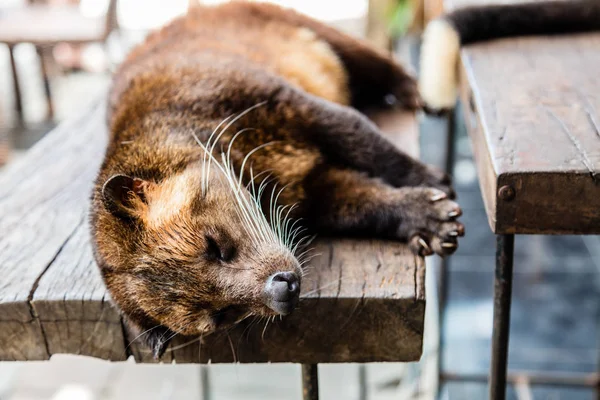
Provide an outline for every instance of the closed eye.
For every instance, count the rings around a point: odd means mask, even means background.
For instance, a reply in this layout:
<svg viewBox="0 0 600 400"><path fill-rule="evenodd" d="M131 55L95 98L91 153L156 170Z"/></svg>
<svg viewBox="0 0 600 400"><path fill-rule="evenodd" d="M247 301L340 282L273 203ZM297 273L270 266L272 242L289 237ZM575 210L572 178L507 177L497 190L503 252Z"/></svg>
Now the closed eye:
<svg viewBox="0 0 600 400"><path fill-rule="evenodd" d="M235 250L232 246L228 245L224 246L220 245L214 238L210 236L206 236L206 255L208 259L212 260L216 260L224 262L228 262L232 260L235 254Z"/></svg>
<svg viewBox="0 0 600 400"><path fill-rule="evenodd" d="M223 256L220 248L218 244L215 239L207 235L206 240L206 255L208 259L213 260L218 260L223 261Z"/></svg>

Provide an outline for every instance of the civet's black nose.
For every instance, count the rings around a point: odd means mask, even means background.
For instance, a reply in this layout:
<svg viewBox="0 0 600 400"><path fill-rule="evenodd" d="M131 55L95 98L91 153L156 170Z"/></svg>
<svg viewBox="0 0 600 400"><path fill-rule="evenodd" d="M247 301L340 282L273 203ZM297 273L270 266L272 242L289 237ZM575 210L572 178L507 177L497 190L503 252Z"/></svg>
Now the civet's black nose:
<svg viewBox="0 0 600 400"><path fill-rule="evenodd" d="M300 290L300 280L297 274L293 272L278 272L268 278L264 290L265 304L274 311L280 314L285 315L290 313L294 309L298 302Z"/></svg>

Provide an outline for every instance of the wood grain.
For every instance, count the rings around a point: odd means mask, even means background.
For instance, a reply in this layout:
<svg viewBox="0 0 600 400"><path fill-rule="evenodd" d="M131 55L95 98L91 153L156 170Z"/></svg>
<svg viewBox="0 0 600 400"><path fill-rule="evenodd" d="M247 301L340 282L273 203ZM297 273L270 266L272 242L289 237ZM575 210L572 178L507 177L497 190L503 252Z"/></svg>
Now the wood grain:
<svg viewBox="0 0 600 400"><path fill-rule="evenodd" d="M467 123L473 143L484 198L491 226L495 233L548 234L600 234L600 96L600 83L597 72L600 62L600 33L546 38L521 38L497 41L470 46L462 51L463 75L463 99L466 103ZM504 185L514 189L514 198L506 200L499 196L499 191Z"/></svg>
<svg viewBox="0 0 600 400"><path fill-rule="evenodd" d="M90 241L89 226L87 221L78 226L71 238L67 241L51 266L41 278L33 296L31 303L40 322L45 335L49 354L63 353L76 354L93 354L98 357L113 360L123 360L127 357L123 347L124 340L119 312L109 303L109 297L93 258Z"/></svg>
<svg viewBox="0 0 600 400"><path fill-rule="evenodd" d="M465 69L461 67L460 72L461 83L464 83L460 87L460 97L462 102L466 128L470 136L476 165L478 173L478 178L489 223L493 230L496 225L496 209L497 175L494 168L490 152L487 149L487 144L482 128L482 124L480 116L477 112L471 88L466 82L468 82Z"/></svg>
<svg viewBox="0 0 600 400"><path fill-rule="evenodd" d="M87 114L59 127L44 139L22 159L8 166L0 177L0 274L1 278L0 297L0 359L46 359L49 355L35 308L30 306L30 301L39 282L39 278L54 261L68 239L73 236L78 226L82 223L92 178L98 167L104 144L103 134L91 142L94 119ZM99 108L95 119L96 125L102 119Z"/></svg>
<svg viewBox="0 0 600 400"><path fill-rule="evenodd" d="M150 355L122 325L118 312L110 305L107 293L92 257L87 217L90 189L107 143L103 100L90 111L64 124L49 134L20 161L8 167L0 177L0 311L0 360L21 360L44 359L59 353L82 354L110 360L123 360L131 353L139 362L152 362ZM414 361L421 356L425 302L423 260L412 255L405 245L393 242L341 239L323 239L316 245L319 255L311 263L311 270L304 282L301 306L298 313L269 325L263 335L263 326L240 325L226 335L218 333L184 347L177 348L188 339L182 337L173 343L162 362L229 362L234 361L251 362L315 362ZM389 137L413 153L418 150L414 115L397 113L372 117L393 133Z"/></svg>

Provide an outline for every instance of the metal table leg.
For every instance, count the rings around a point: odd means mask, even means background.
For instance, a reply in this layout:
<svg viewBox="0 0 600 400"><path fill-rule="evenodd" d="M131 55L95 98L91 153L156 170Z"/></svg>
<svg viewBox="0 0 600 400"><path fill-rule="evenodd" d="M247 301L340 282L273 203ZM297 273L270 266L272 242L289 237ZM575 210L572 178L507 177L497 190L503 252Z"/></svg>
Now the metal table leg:
<svg viewBox="0 0 600 400"><path fill-rule="evenodd" d="M453 109L448 112L447 119L446 154L445 152L445 172L451 176L453 175L453 170L455 158L456 134L456 109Z"/></svg>
<svg viewBox="0 0 600 400"><path fill-rule="evenodd" d="M17 117L17 122L21 127L24 123L23 108L21 93L20 85L18 75L18 70L15 59L14 52L14 45L9 46L9 50L11 69L12 74L15 104L14 104Z"/></svg>
<svg viewBox="0 0 600 400"><path fill-rule="evenodd" d="M318 364L301 364L302 372L302 378L303 396L303 400L319 400L318 385Z"/></svg>
<svg viewBox="0 0 600 400"><path fill-rule="evenodd" d="M364 364L360 364L359 367L359 393L358 400L367 400L368 396L367 378L366 365Z"/></svg>
<svg viewBox="0 0 600 400"><path fill-rule="evenodd" d="M44 90L45 95L46 99L47 110L46 119L51 121L54 117L54 111L52 99L52 95L49 78L48 63L45 57L47 52L46 52L40 47L36 48L40 62L40 68L42 73Z"/></svg>
<svg viewBox="0 0 600 400"><path fill-rule="evenodd" d="M512 287L513 271L514 239L514 235L498 235L497 240L496 263L494 286L494 307L491 361L489 387L489 398L492 400L504 400L506 392L506 382L510 320L510 314Z"/></svg>
<svg viewBox="0 0 600 400"><path fill-rule="evenodd" d="M444 340L443 336L445 307L447 299L449 267L450 261L448 258L443 258L440 263L440 269L438 287L438 319L439 336L438 353L438 393L441 388L444 375L442 362L443 356ZM456 132L456 110L454 109L448 112L446 123L446 139L445 158L444 162L445 168L445 172L452 177L455 158Z"/></svg>
<svg viewBox="0 0 600 400"><path fill-rule="evenodd" d="M448 112L447 119L446 149L444 162L445 164L445 172L452 177L455 159L456 126L455 123L456 113L455 109ZM439 309L438 313L440 319L439 323L440 331L442 330L443 317L447 295L447 287L449 259L447 258L442 258L440 266L439 297ZM440 337L440 347L441 345L441 335Z"/></svg>
<svg viewBox="0 0 600 400"><path fill-rule="evenodd" d="M209 374L209 366L207 365L201 365L200 368L201 395L201 400L210 400L211 396L211 392Z"/></svg>

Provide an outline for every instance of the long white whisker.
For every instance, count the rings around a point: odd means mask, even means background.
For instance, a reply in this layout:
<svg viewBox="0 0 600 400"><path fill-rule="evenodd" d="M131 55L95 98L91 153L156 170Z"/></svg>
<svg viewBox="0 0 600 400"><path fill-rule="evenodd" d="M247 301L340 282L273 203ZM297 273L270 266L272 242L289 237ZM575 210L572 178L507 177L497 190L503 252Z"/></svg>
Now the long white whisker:
<svg viewBox="0 0 600 400"><path fill-rule="evenodd" d="M288 233L289 243L292 243L294 239L295 236L294 233L298 227L295 226L303 219L301 218L297 218L299 219L294 220L291 225L288 229L289 235Z"/></svg>
<svg viewBox="0 0 600 400"><path fill-rule="evenodd" d="M323 254L321 253L316 253L311 255L299 262L300 266L303 271L307 271L308 270L310 266L308 265L310 261L312 261L314 258L319 256Z"/></svg>
<svg viewBox="0 0 600 400"><path fill-rule="evenodd" d="M254 176L254 178L255 180L259 178L261 175L266 174L268 178L273 172L273 170L271 169L269 169L267 170L262 171ZM265 179L267 179L266 177ZM251 168L252 170L252 167Z"/></svg>
<svg viewBox="0 0 600 400"><path fill-rule="evenodd" d="M256 224L255 214L250 205L244 195L240 193L239 189L231 178L231 177L228 173L226 177L233 191L237 203L240 207L236 209L240 213L240 217L244 222L244 224L247 228L253 235L255 243L258 243L259 239L265 239L260 237L260 233L256 230Z"/></svg>
<svg viewBox="0 0 600 400"><path fill-rule="evenodd" d="M289 216L292 211L298 206L298 203L296 203L291 206L287 212L285 217L284 217L283 236L283 240L285 245L287 246L290 244L288 240L289 238L289 232L288 227L290 223L291 219Z"/></svg>
<svg viewBox="0 0 600 400"><path fill-rule="evenodd" d="M171 346L169 350L172 351L180 349L185 347L191 344L201 340L203 338L200 336L194 339L177 346L172 347Z"/></svg>
<svg viewBox="0 0 600 400"><path fill-rule="evenodd" d="M294 182L290 182L281 188L277 194L277 195L273 204L274 207L277 204L279 197L284 190L290 185ZM271 219L272 222L271 223L273 227L273 220L274 216L276 218L279 216L271 214L272 218Z"/></svg>
<svg viewBox="0 0 600 400"><path fill-rule="evenodd" d="M249 158L257 151L261 149L274 143L275 143L275 141L271 141L258 146L248 153L244 158L241 165L240 170L239 179L238 177L240 184L241 184L244 168L245 170L245 165Z"/></svg>
<svg viewBox="0 0 600 400"><path fill-rule="evenodd" d="M253 110L266 104L266 100L248 108L241 112L224 126L216 137L212 140L212 144L207 144L206 148L209 148L211 154L213 154L215 147L217 143L225 132L236 122L241 118ZM211 176L210 175L210 162L207 168L207 177Z"/></svg>
<svg viewBox="0 0 600 400"><path fill-rule="evenodd" d="M214 161L217 166L223 173L229 182L230 186L233 191L237 201L240 206L242 212L243 218L247 222L246 224L249 228L250 233L253 234L255 242L257 241L256 229L253 229L252 222L252 217L248 215L248 211L247 207L241 207L246 204L244 196L240 196L240 188L235 183L235 179L232 177L234 173L223 153L221 155L225 166L221 166L212 154L213 153L208 153L206 148L192 131L192 134L200 146L207 152L210 159Z"/></svg>
<svg viewBox="0 0 600 400"><path fill-rule="evenodd" d="M340 280L338 279L334 281L333 281L318 288L308 292L304 293L299 297L302 298L317 292L321 290L334 285L339 284Z"/></svg>
<svg viewBox="0 0 600 400"><path fill-rule="evenodd" d="M303 245L306 245L305 241L309 240L309 238L310 237L306 236L297 241L296 243L292 249L292 254L295 254L298 248ZM307 229L303 228L302 232L306 230Z"/></svg>
<svg viewBox="0 0 600 400"><path fill-rule="evenodd" d="M292 232L291 240L292 244L300 234L301 235L305 230L306 232L306 228L301 225L297 226Z"/></svg>
<svg viewBox="0 0 600 400"><path fill-rule="evenodd" d="M276 226L277 228L277 233L280 238L282 238L282 240L285 244L285 240L283 240L283 233L282 228L285 221L282 224L282 220L281 217L285 211L285 209L289 208L290 207L289 203L288 205L280 206L279 205L278 210L276 214L277 222Z"/></svg>
<svg viewBox="0 0 600 400"><path fill-rule="evenodd" d="M248 108L241 112L226 125L222 128L221 132L216 136L210 148L211 153L213 152L217 142L218 142L224 133L236 122L244 116L253 110L266 104L266 100Z"/></svg>
<svg viewBox="0 0 600 400"><path fill-rule="evenodd" d="M204 152L202 163L203 171L203 182L202 189L204 194L208 193L210 174L213 165L221 172L232 192L234 200L237 204L236 211L243 227L258 249L263 242L276 244L285 248L293 254L306 239L304 238L296 243L295 241L304 231L298 220L292 220L290 216L297 205L278 205L284 191L291 183L279 188L276 179L270 170L264 171L256 174L251 165L249 169L249 181L244 185L247 164L251 164L251 157L258 151L276 142L270 142L257 146L245 155L238 170L233 167L232 157L233 147L237 140L243 133L253 130L253 128L244 128L236 132L229 140L226 148L221 148L220 155L215 154L215 148L227 130L248 113L267 102L263 102L251 107L234 116L230 116L221 121L213 131L204 144L194 132L190 133ZM268 207L268 211L262 207L261 202L264 198L265 191L272 186ZM293 249L289 248L294 245Z"/></svg>
<svg viewBox="0 0 600 400"><path fill-rule="evenodd" d="M275 239L272 231L270 232L266 228L267 224L265 218L260 209L260 204L254 197L250 203L246 197L246 196L241 195L241 181L234 178L234 173L233 169L230 165L230 161L226 159L224 154L222 154L223 162L227 168L226 168L229 172L226 177L234 191L234 193L239 204L242 205L244 210L248 216L247 221L251 224L251 228L255 230L261 238L262 240L269 241L274 241ZM258 221L262 221L259 225Z"/></svg>
<svg viewBox="0 0 600 400"><path fill-rule="evenodd" d="M207 172L206 162L207 160L207 152L205 151L203 155L202 174L203 172L203 185L202 187L203 195L205 195L208 188L208 182L209 176ZM209 136L207 140L207 147L209 147L212 140L215 134L223 124L227 122L227 121L234 116L232 114L221 121L215 128Z"/></svg>
<svg viewBox="0 0 600 400"><path fill-rule="evenodd" d="M227 155L226 159L227 159L229 163L231 158L230 159L231 150L235 141L238 137L240 135L243 133L253 130L256 130L253 128L245 128L243 129L242 129L235 134L231 140L228 146Z"/></svg>
<svg viewBox="0 0 600 400"><path fill-rule="evenodd" d="M244 173L245 165L251 156L257 151L273 143L274 142L269 142L257 147L248 153L245 157L242 163L238 180L238 189L241 189L242 182L242 178ZM257 214L261 215L254 215L258 218L264 217L260 209L260 197L255 197L253 198L255 205L258 210ZM267 232L263 224L259 225L264 228L262 232L264 236L273 236L273 232ZM271 241L275 239L271 237Z"/></svg>
<svg viewBox="0 0 600 400"><path fill-rule="evenodd" d="M310 248L305 250L300 254L296 256L300 263L303 263L305 260L302 259L304 256L308 254L314 250L314 247ZM310 257L313 258L314 258L314 256Z"/></svg>

